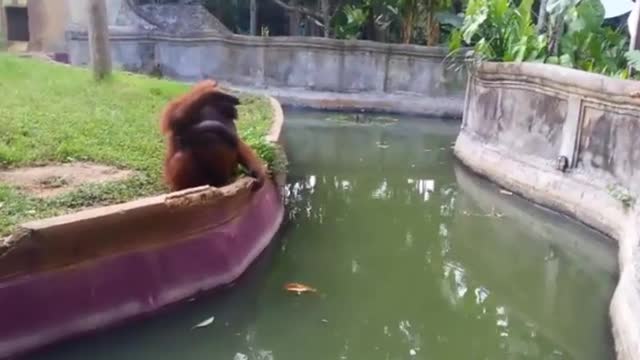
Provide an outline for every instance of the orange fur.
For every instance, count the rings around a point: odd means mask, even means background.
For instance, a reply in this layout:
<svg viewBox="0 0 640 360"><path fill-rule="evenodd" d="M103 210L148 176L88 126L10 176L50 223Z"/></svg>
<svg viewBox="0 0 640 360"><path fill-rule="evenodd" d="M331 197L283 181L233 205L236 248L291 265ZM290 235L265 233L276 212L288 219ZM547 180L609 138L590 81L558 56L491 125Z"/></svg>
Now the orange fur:
<svg viewBox="0 0 640 360"><path fill-rule="evenodd" d="M167 149L164 167L165 180L171 190L175 191L204 185L221 186L227 185L232 179L238 164L244 165L257 179L255 190L261 187L268 177L267 169L264 163L250 147L237 137L234 121L237 116L235 106L239 103L237 98L220 91L216 82L211 80L206 80L197 84L187 93L169 102L162 113L160 124L162 132L167 137Z"/></svg>

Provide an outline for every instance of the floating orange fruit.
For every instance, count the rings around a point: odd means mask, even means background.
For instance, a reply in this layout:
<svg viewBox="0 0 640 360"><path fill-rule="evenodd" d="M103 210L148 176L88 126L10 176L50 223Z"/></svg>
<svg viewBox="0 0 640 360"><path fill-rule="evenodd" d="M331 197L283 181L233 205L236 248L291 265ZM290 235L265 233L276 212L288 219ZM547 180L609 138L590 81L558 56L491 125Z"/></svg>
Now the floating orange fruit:
<svg viewBox="0 0 640 360"><path fill-rule="evenodd" d="M286 283L284 287L285 290L290 292L294 292L300 295L300 294L309 292L312 293L316 293L317 289L311 287L304 284L298 283Z"/></svg>

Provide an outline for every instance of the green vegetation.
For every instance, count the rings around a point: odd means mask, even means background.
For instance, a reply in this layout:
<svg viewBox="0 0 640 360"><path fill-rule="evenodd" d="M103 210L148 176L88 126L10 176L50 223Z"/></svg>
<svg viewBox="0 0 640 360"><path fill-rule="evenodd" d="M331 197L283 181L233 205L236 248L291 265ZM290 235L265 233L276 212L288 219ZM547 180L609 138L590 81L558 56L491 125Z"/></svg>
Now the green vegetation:
<svg viewBox="0 0 640 360"><path fill-rule="evenodd" d="M392 117L386 116L377 116L366 114L357 114L353 115L349 114L339 114L330 116L325 120L331 121L342 124L349 125L353 124L366 125L377 125L386 126L396 124L398 121L398 119Z"/></svg>
<svg viewBox="0 0 640 360"><path fill-rule="evenodd" d="M604 20L603 0L267 0L259 3L260 26L268 26L273 35L306 35L428 45L448 45L452 55L470 47L474 49L475 58L480 61L539 62L559 65L621 78L630 78L629 69L640 70L640 51L629 51L629 35L624 22L619 19ZM244 34L250 14L249 1L232 2L220 0L201 0L202 4L222 19L229 28ZM135 0L141 2L178 3L185 0Z"/></svg>
<svg viewBox="0 0 640 360"><path fill-rule="evenodd" d="M617 184L613 185L608 185L607 189L610 195L621 203L625 209L629 209L633 207L636 203L636 199L629 190Z"/></svg>
<svg viewBox="0 0 640 360"><path fill-rule="evenodd" d="M605 23L603 1L613 3L617 0L277 0L257 1L259 10L250 10L249 1L199 0L202 4L234 31L246 34L251 11L259 11L258 26L268 26L271 35L297 35L334 37L344 39L362 39L382 42L416 44L434 46L448 44L452 56L469 47L473 47L476 61L532 62L543 62L623 78L629 78L629 69L640 70L640 51L629 51L629 35L624 22L619 19L610 19ZM186 0L134 0L139 3L180 3Z"/></svg>
<svg viewBox="0 0 640 360"><path fill-rule="evenodd" d="M453 0L359 0L347 2L337 14L333 22L337 38L364 38L372 40L420 44L435 46L446 40L446 34L462 22L462 18L454 14Z"/></svg>
<svg viewBox="0 0 640 360"><path fill-rule="evenodd" d="M633 52L628 51L629 37L625 28L616 29L603 25L605 12L600 0L549 0L547 7L549 23L538 31L534 25L532 12L533 0L521 0L518 5L512 0L469 0L462 27L451 35L450 50L454 53L460 50L464 45L473 46L475 56L480 60L515 62L528 61L550 63L622 78L628 78L628 65L638 65L633 60L640 60L640 56Z"/></svg>
<svg viewBox="0 0 640 360"><path fill-rule="evenodd" d="M466 12L462 28L453 34L450 45L452 51L459 49L463 41L467 44L475 44L474 50L478 57L489 60L516 61L535 60L546 54L546 42L544 36L537 35L531 17L531 9L533 0L523 0L518 7L512 6L509 0L470 0Z"/></svg>
<svg viewBox="0 0 640 360"><path fill-rule="evenodd" d="M60 162L89 161L134 170L137 175L125 181L99 185L89 185L67 194L45 200L28 196L9 186L0 184L0 234L6 234L18 223L31 219L55 215L86 207L116 203L166 191L160 179L164 145L158 126L158 115L166 101L187 90L187 85L125 73L115 73L112 79L98 84L93 81L90 73L85 70L0 54L0 169ZM255 97L242 97L238 127L242 136L265 159L273 164L276 158L276 148L263 139L271 124L271 109L267 99Z"/></svg>
<svg viewBox="0 0 640 360"><path fill-rule="evenodd" d="M257 27L259 36L261 28L268 29L268 36L280 36L285 35L320 36L347 39L362 39L385 42L395 42L432 45L445 43L451 30L462 23L461 11L466 0L265 0L257 2ZM252 9L248 0L235 1L223 0L199 0L199 2L220 20L228 28L236 33L249 34L251 13ZM181 4L187 0L132 0L138 4Z"/></svg>

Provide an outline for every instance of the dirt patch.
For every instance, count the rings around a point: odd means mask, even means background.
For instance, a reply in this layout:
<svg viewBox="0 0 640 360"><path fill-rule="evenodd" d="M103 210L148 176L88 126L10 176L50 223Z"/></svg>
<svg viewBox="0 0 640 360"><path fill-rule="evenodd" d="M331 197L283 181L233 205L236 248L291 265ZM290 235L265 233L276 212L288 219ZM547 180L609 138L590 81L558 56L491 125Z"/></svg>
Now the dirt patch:
<svg viewBox="0 0 640 360"><path fill-rule="evenodd" d="M132 176L135 172L127 170L123 170L108 166L88 163L71 163L67 164L58 164L34 167L20 168L0 171L0 182L14 186L34 196L41 198L46 198L55 196L70 192L86 184L97 184L110 182L124 180Z"/></svg>

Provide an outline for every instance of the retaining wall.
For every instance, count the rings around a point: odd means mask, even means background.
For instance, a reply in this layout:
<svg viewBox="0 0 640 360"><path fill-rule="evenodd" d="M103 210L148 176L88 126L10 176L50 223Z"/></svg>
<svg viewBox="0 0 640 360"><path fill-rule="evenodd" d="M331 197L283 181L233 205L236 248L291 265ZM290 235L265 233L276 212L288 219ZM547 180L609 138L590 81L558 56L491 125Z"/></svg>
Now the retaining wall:
<svg viewBox="0 0 640 360"><path fill-rule="evenodd" d="M618 359L623 360L640 359L640 209L634 202L640 191L640 99L636 97L640 82L624 81L562 67L543 64L484 63L473 70L468 82L463 122L455 147L456 156L470 168L501 185L538 203L566 213L603 232L618 242L620 278L610 306L610 312ZM564 170L563 159L568 167Z"/></svg>
<svg viewBox="0 0 640 360"><path fill-rule="evenodd" d="M338 93L400 94L417 96L435 109L447 109L460 115L464 98L465 72L444 61L448 51L444 48L306 37L256 37L228 34L204 33L175 36L152 32L138 33L123 29L111 28L112 55L114 62L126 70L137 72L149 72L156 66L164 76L183 81L195 81L205 78L212 78L236 85L263 88L287 88ZM89 61L86 31L71 30L66 33L71 64L79 66L87 65Z"/></svg>
<svg viewBox="0 0 640 360"><path fill-rule="evenodd" d="M22 354L55 342L155 312L166 306L233 281L239 277L268 245L278 230L284 215L284 208L278 182L268 182L257 192L250 191L252 179L243 178L224 188L202 187L24 224L8 241L0 241L0 358ZM274 123L267 140L279 142L283 111L273 98Z"/></svg>

